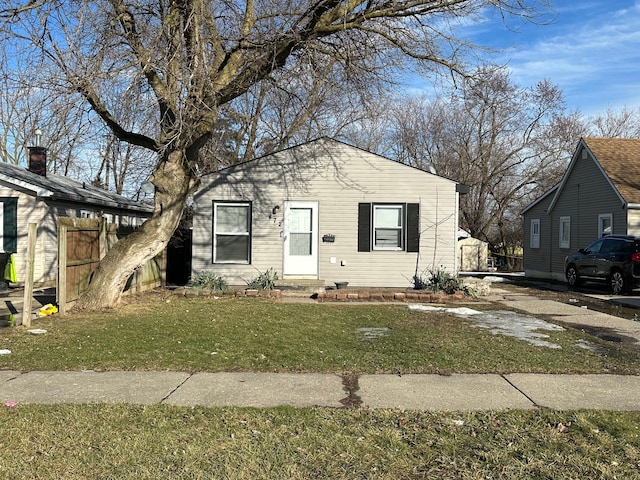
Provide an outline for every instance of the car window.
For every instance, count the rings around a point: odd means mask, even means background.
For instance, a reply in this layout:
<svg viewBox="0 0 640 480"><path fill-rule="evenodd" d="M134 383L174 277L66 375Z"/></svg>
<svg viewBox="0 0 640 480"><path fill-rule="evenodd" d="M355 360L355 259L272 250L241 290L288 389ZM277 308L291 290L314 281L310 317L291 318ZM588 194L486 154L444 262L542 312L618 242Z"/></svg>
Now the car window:
<svg viewBox="0 0 640 480"><path fill-rule="evenodd" d="M612 252L621 253L628 253L633 252L634 249L633 242L622 239L605 239L600 249L600 253L608 253Z"/></svg>
<svg viewBox="0 0 640 480"><path fill-rule="evenodd" d="M594 242L585 249L586 253L591 254L595 253L599 253L602 245L605 239L601 239Z"/></svg>
<svg viewBox="0 0 640 480"><path fill-rule="evenodd" d="M624 240L619 240L617 241L616 250L614 250L618 252L629 253L633 252L633 242Z"/></svg>
<svg viewBox="0 0 640 480"><path fill-rule="evenodd" d="M619 240L607 239L602 243L599 253L605 253L614 252L618 250L619 246Z"/></svg>

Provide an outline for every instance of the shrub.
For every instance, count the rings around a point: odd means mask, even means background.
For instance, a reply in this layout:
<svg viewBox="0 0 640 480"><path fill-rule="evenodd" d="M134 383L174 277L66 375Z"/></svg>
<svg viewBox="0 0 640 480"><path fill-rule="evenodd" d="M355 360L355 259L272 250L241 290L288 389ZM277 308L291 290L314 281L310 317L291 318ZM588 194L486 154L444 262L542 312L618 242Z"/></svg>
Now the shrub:
<svg viewBox="0 0 640 480"><path fill-rule="evenodd" d="M273 290L275 287L275 283L278 279L277 273L272 267L266 271L261 273L255 278L247 283L247 287L250 289L265 290Z"/></svg>
<svg viewBox="0 0 640 480"><path fill-rule="evenodd" d="M193 289L200 290L223 291L229 290L229 285L225 279L215 273L211 272L202 271L189 280L188 287Z"/></svg>
<svg viewBox="0 0 640 480"><path fill-rule="evenodd" d="M413 288L417 290L430 290L434 292L443 292L447 294L452 294L457 292L461 292L469 296L475 297L476 295L474 291L470 286L466 285L461 278L448 272L443 268L439 268L435 270L428 269L420 274L416 273L412 278Z"/></svg>

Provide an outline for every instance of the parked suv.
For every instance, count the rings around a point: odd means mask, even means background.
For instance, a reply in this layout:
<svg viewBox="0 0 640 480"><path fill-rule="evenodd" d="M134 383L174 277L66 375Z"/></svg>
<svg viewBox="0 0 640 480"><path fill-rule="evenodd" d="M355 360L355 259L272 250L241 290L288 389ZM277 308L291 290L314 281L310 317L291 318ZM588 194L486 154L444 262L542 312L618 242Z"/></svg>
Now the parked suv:
<svg viewBox="0 0 640 480"><path fill-rule="evenodd" d="M626 293L640 285L640 237L621 235L609 235L594 242L587 247L565 258L565 271L567 282L571 287L579 285L584 280L590 281L607 282L613 294L619 294Z"/></svg>

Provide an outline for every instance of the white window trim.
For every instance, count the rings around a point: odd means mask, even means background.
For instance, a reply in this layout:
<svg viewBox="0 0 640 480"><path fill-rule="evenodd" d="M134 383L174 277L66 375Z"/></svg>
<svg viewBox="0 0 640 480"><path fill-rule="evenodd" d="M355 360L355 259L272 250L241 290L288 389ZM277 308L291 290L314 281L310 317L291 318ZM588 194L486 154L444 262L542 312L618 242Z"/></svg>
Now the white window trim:
<svg viewBox="0 0 640 480"><path fill-rule="evenodd" d="M571 217L567 216L562 216L559 220L559 248L570 248L571 240ZM564 239L565 235L564 234L566 231L566 239Z"/></svg>
<svg viewBox="0 0 640 480"><path fill-rule="evenodd" d="M372 237L371 240L372 250L379 251L405 251L406 222L405 207L403 204L380 204L372 203L372 224L371 233ZM400 210L401 225L395 229L400 230L400 246L390 247L376 246L376 210L379 208L396 208Z"/></svg>
<svg viewBox="0 0 640 480"><path fill-rule="evenodd" d="M228 207L232 206L239 207L244 207L248 209L249 219L250 225L252 220L251 221L252 210L250 202L217 202L213 201L213 256L212 261L216 264L250 264L251 258L251 227L249 226L247 232L218 232L217 227L217 216L216 211L219 206L223 206ZM242 261L226 261L217 259L217 245L216 238L218 234L232 234L238 236L245 236L249 237L249 250L247 253L247 259Z"/></svg>
<svg viewBox="0 0 640 480"><path fill-rule="evenodd" d="M531 228L530 233L530 248L535 249L540 248L540 219L532 219L530 227Z"/></svg>
<svg viewBox="0 0 640 480"><path fill-rule="evenodd" d="M604 236L609 235L613 233L613 216L612 212L607 214L599 214L598 217L598 238L602 238ZM602 220L609 218L609 222L611 226L611 230L609 233L605 234L602 227Z"/></svg>

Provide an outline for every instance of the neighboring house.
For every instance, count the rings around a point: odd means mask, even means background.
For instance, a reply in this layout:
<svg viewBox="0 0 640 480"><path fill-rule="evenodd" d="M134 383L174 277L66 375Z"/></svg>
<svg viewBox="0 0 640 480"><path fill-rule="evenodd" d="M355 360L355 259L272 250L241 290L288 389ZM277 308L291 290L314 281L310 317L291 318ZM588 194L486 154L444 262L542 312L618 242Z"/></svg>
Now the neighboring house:
<svg viewBox="0 0 640 480"><path fill-rule="evenodd" d="M489 252L488 243L479 239L472 237L469 233L464 230L460 229L458 233L458 248L459 270L468 272L479 271L489 271Z"/></svg>
<svg viewBox="0 0 640 480"><path fill-rule="evenodd" d="M420 274L426 269L443 268L450 272L457 272L456 251L459 193L467 188L455 182L328 138L321 139L230 167L204 177L200 189L194 197L192 274L208 271L220 275L232 285L242 285L272 267L282 279L314 279L321 285L331 286L336 282L348 282L350 286L409 287L416 272Z"/></svg>
<svg viewBox="0 0 640 480"><path fill-rule="evenodd" d="M0 266L3 270L9 254L14 254L18 285L24 283L26 259L28 225L35 222L38 226L34 270L34 285L49 286L55 285L57 273L57 218L62 217L93 218L101 216L109 222L124 226L138 226L151 215L153 208L130 200L120 195L103 190L88 184L76 182L65 177L46 172L46 153L43 148L35 147L30 149L28 169L12 164L0 162Z"/></svg>
<svg viewBox="0 0 640 480"><path fill-rule="evenodd" d="M561 181L522 211L524 218L524 266L525 276L561 280L565 279L564 260L567 255L589 245L593 241L607 234L621 234L640 235L640 139L582 138Z"/></svg>

